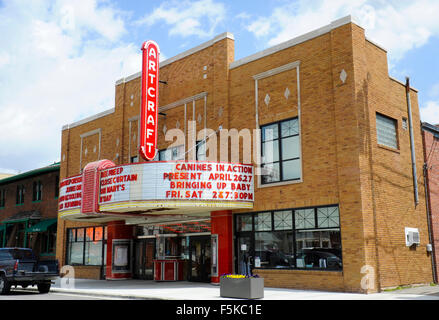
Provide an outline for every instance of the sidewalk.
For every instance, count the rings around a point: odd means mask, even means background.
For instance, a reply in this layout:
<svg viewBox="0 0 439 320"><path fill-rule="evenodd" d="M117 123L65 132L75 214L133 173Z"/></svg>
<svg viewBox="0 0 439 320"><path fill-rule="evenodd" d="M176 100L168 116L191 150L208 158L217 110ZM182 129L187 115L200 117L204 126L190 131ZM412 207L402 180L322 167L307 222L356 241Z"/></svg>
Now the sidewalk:
<svg viewBox="0 0 439 320"><path fill-rule="evenodd" d="M207 283L197 283L184 281L174 282L160 282L144 280L125 280L113 281L81 279L73 279L75 285L70 288L66 288L65 279L62 279L63 286L59 278L50 290L54 292L75 293L80 294L123 298L146 299L183 300L230 300L220 296L220 286ZM366 295L362 294L331 292L308 290L273 288L265 288L263 300L402 300L439 300L439 286L423 286Z"/></svg>

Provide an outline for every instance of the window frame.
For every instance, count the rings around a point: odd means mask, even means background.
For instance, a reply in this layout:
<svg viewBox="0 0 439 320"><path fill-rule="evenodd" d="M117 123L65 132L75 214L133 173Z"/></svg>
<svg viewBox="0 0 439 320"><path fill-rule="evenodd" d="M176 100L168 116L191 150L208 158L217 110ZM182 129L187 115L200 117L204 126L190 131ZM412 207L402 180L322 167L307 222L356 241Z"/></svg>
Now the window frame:
<svg viewBox="0 0 439 320"><path fill-rule="evenodd" d="M105 260L106 254L105 250L107 241L107 226L102 225L98 226L76 227L67 229L66 240L66 247L67 249L65 255L66 263L74 266L78 266L101 267L107 265ZM101 250L102 258L101 264L86 264L86 244L89 242L101 242L101 246L102 246ZM71 254L71 243L77 243L82 242L82 263L72 263L70 258ZM102 228L102 240L95 240L96 234L96 228ZM87 241L87 234L86 230L89 228L93 228L93 239ZM79 241L78 240L77 230L83 230L83 239ZM74 238L70 242L70 233L75 230Z"/></svg>
<svg viewBox="0 0 439 320"><path fill-rule="evenodd" d="M196 160L199 161L206 161L207 159L206 140L199 140L197 141L196 142ZM199 151L200 151L203 146L204 150L204 153L200 154L204 156L204 159L199 159Z"/></svg>
<svg viewBox="0 0 439 320"><path fill-rule="evenodd" d="M56 247L56 234L53 232L49 230L45 231L46 232L41 233L42 238L40 244L40 255L45 256L53 256L55 255Z"/></svg>
<svg viewBox="0 0 439 320"><path fill-rule="evenodd" d="M4 208L6 204L6 188L2 188L1 190L0 188L0 208Z"/></svg>
<svg viewBox="0 0 439 320"><path fill-rule="evenodd" d="M375 122L376 126L376 136L377 146L392 150L398 151L400 150L399 131L399 127L398 120L395 118L391 117L379 112L376 112ZM390 120L394 123L395 132L396 144L396 148L379 142L378 123L378 118L381 117Z"/></svg>
<svg viewBox="0 0 439 320"><path fill-rule="evenodd" d="M280 183L291 182L301 182L303 177L302 164L301 137L299 118L298 116L289 118L265 124L260 126L261 132L261 139L260 143L261 151L261 169L264 165L271 164L279 164L279 180L268 182L264 182L264 175L261 175L260 181L260 185L263 186L275 185ZM292 137L298 137L299 149L299 157L283 159L283 153L282 142L283 140ZM278 160L270 162L263 162L262 160L264 156L264 144L268 141L278 141ZM295 160L299 160L300 166L300 177L296 178L287 179L283 179L284 173L283 164L289 161L293 161ZM293 120L297 120L298 133L290 135L283 137L281 133L282 133L281 124ZM277 129L277 139L265 140L262 137L264 128L274 125L276 125Z"/></svg>
<svg viewBox="0 0 439 320"><path fill-rule="evenodd" d="M32 198L32 202L41 202L42 200L42 192L43 186L41 180L35 180L37 181L33 181L33 187Z"/></svg>
<svg viewBox="0 0 439 320"><path fill-rule="evenodd" d="M19 184L17 185L16 198L16 206L22 205L24 204L24 200L25 188L23 184Z"/></svg>
<svg viewBox="0 0 439 320"><path fill-rule="evenodd" d="M176 161L185 160L185 149L184 151L185 145L183 144L180 145L171 147L172 148L168 148L160 149L158 152L158 161ZM183 153L179 155L182 156L184 157L181 159L172 159L173 154L174 150L177 150L177 157L178 155L178 149L181 148L183 149ZM167 151L170 150L171 154L171 159L162 159L162 154L165 154L166 150Z"/></svg>
<svg viewBox="0 0 439 320"><path fill-rule="evenodd" d="M294 256L294 267L281 268L285 270L297 270L318 271L339 272L343 272L343 267L340 269L332 269L316 267L312 268L302 267L297 267L297 256L298 252L297 247L297 232L332 231L338 231L341 239L340 209L338 204L330 204L332 205L327 205L307 207L289 208L285 209L269 210L248 213L236 214L234 218L235 251L237 255L239 250L238 245L240 237L250 237L250 242L253 247L253 252L256 248L256 233L279 233L283 232L285 233L292 232L292 245ZM338 208L338 227L319 227L318 214L318 209L322 208ZM314 209L314 226L311 228L296 228L296 211L306 209ZM284 212L287 211L291 211L291 229L276 230L275 227L274 217L276 212ZM271 213L271 222L272 226L271 230L256 231L256 215L265 213ZM245 216L250 217L252 224L250 230L238 231L239 226L238 219ZM253 267L253 269L262 270L280 270L274 267L268 268ZM340 239L340 252L342 256L342 245ZM343 264L343 256L341 260Z"/></svg>

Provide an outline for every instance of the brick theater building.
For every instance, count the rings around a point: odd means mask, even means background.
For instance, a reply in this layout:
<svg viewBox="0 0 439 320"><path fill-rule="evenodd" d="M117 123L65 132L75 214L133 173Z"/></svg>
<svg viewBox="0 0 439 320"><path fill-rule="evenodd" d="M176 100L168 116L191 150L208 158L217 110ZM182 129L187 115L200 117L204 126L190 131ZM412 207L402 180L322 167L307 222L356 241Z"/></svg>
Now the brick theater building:
<svg viewBox="0 0 439 320"><path fill-rule="evenodd" d="M389 77L386 51L365 37L365 30L348 16L319 29L239 60L234 60L234 37L229 33L224 33L207 42L160 63L160 82L157 161L144 161L139 155L139 118L141 95L141 73L117 80L115 87L115 107L62 128L61 179L57 241L57 256L62 265L74 265L76 277L102 279L139 278L143 279L200 281L218 283L220 274L252 272L265 278L265 286L369 293L400 285L428 283L432 281L432 265L429 253L425 249L429 239L423 176L423 146L416 89L409 89L410 116L405 84ZM231 139L221 139L223 133L233 129L241 135L238 159ZM184 132L184 139L164 141L174 128ZM220 148L229 149L228 159L220 158ZM197 130L210 129L199 135L192 132L195 123ZM244 141L249 135L252 143L246 146ZM218 147L210 148L212 140Z"/></svg>
<svg viewBox="0 0 439 320"><path fill-rule="evenodd" d="M59 177L60 163L55 163L51 165L7 177L0 180L0 247L21 247L32 248L35 254L41 259L53 259L55 256L58 208Z"/></svg>

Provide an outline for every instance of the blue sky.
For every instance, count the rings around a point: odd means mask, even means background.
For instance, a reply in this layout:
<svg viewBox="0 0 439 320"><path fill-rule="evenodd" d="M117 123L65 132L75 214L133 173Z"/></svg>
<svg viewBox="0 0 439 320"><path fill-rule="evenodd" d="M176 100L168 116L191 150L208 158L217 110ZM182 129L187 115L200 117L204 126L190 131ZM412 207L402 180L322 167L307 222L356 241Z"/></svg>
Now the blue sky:
<svg viewBox="0 0 439 320"><path fill-rule="evenodd" d="M172 57L202 43L225 31L233 33L235 38L235 59L239 59L328 24L351 13L366 31L366 36L388 50L390 75L402 81L410 75L412 86L418 89L422 120L432 123L439 123L439 4L437 0L394 1L390 0L264 0L182 0L178 1L92 0L0 0L0 99L0 172L23 172L60 160L61 126L114 107L114 85L116 80L140 71L141 55L140 47L144 40L153 39L161 45L161 60Z"/></svg>

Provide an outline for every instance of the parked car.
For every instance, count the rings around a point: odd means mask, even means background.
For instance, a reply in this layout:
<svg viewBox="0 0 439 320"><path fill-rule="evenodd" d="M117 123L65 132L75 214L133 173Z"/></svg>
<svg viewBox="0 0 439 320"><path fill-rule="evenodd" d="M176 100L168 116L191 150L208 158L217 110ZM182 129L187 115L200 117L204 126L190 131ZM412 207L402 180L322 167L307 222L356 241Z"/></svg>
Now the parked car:
<svg viewBox="0 0 439 320"><path fill-rule="evenodd" d="M12 286L18 287L18 285L24 288L36 285L40 293L45 293L49 292L53 280L55 280L59 275L59 265L57 260L40 261L36 258L31 249L25 248L0 248L0 294L8 294Z"/></svg>
<svg viewBox="0 0 439 320"><path fill-rule="evenodd" d="M325 268L335 270L342 270L342 259L338 256L342 253L336 254L341 250L336 249L322 248L305 248L300 250L298 254L298 259L303 259L306 266ZM322 266L322 262L324 263Z"/></svg>

